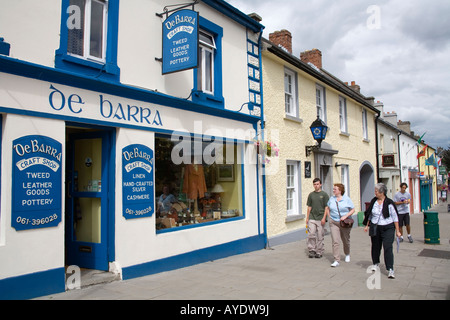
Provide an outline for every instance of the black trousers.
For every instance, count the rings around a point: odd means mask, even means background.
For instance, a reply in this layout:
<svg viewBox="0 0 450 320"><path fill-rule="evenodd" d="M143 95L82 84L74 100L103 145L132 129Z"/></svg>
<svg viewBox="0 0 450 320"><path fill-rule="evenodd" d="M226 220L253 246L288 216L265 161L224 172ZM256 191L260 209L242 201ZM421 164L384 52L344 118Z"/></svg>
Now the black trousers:
<svg viewBox="0 0 450 320"><path fill-rule="evenodd" d="M393 222L391 224L383 226L377 225L377 232L375 236L371 237L371 241L372 245L371 252L372 260L373 264L380 264L380 259L381 249L383 246L384 252L384 259L387 270L393 269L394 265L393 244L395 236L395 226Z"/></svg>

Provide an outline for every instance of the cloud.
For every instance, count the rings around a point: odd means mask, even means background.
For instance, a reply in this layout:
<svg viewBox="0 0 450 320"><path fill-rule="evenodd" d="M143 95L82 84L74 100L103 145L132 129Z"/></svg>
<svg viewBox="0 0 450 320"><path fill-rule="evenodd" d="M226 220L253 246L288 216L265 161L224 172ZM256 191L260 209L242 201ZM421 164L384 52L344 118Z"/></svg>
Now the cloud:
<svg viewBox="0 0 450 320"><path fill-rule="evenodd" d="M447 133L450 126L450 55L450 20L447 16L450 12L450 0L409 0L342 0L338 1L320 0L309 1L287 0L280 2L265 0L229 0L228 2L246 13L256 12L263 18L262 23L266 27L263 37L268 38L271 32L282 29L288 29L293 34L293 54L298 57L300 52L314 48L321 49L323 56L323 68L344 81L356 81L361 87L361 92L367 96L373 96L384 103L386 111L396 111L400 120L409 121L415 133L427 132L427 142L434 147L450 145L450 134Z"/></svg>

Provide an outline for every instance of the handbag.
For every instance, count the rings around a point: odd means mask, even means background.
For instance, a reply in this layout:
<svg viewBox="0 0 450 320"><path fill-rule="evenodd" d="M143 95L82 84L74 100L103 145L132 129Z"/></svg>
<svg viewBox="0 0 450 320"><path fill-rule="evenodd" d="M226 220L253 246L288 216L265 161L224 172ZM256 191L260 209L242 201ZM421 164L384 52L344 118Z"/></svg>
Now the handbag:
<svg viewBox="0 0 450 320"><path fill-rule="evenodd" d="M370 220L369 232L369 236L371 237L375 237L377 234L377 227L379 222L381 218L381 216L382 206L381 206L379 218L377 223L372 223ZM372 213L371 214L372 216Z"/></svg>
<svg viewBox="0 0 450 320"><path fill-rule="evenodd" d="M352 228L353 226L354 220L351 218L347 218L343 220L340 220L340 226L343 228ZM337 200L336 203L339 215L341 217L340 211L339 208Z"/></svg>

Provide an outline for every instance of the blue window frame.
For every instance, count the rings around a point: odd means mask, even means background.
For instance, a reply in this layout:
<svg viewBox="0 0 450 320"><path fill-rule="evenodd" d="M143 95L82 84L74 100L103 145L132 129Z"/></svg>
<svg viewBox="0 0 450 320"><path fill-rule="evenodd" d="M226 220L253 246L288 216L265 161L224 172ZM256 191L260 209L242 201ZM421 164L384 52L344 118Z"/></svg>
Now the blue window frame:
<svg viewBox="0 0 450 320"><path fill-rule="evenodd" d="M117 64L118 32L119 4L119 0L62 0L62 8L60 38L60 47L56 50L55 67L109 81L119 81L120 77L120 70Z"/></svg>
<svg viewBox="0 0 450 320"><path fill-rule="evenodd" d="M222 48L223 28L200 16L199 22L201 35L203 34L204 42L200 41L199 60L199 68L194 69L194 85L192 98L194 102L217 108L224 108L224 104L222 80ZM211 56L212 60L208 60Z"/></svg>

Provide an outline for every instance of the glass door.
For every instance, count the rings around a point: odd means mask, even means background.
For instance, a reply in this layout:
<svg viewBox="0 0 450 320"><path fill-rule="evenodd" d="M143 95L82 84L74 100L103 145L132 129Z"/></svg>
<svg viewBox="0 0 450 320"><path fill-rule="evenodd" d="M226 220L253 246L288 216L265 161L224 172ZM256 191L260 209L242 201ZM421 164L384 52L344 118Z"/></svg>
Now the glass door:
<svg viewBox="0 0 450 320"><path fill-rule="evenodd" d="M109 164L108 159L109 141L107 132L87 132L87 133L70 134L67 148L68 152L67 176L66 221L66 265L76 265L82 268L109 270L108 247L108 178Z"/></svg>

